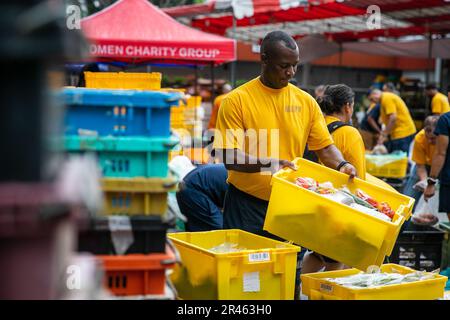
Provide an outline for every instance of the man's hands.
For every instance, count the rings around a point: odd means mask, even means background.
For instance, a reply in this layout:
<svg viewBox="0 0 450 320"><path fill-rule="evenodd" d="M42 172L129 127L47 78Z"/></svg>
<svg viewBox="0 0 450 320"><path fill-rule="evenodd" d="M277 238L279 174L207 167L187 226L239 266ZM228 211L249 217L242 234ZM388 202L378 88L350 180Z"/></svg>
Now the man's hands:
<svg viewBox="0 0 450 320"><path fill-rule="evenodd" d="M271 168L272 174L273 174L280 170L285 168L289 168L295 171L297 170L297 168L294 163L291 162L291 161L279 159L271 159Z"/></svg>
<svg viewBox="0 0 450 320"><path fill-rule="evenodd" d="M381 145L385 143L387 140L388 142L388 136L383 132L382 132L378 135L377 144Z"/></svg>
<svg viewBox="0 0 450 320"><path fill-rule="evenodd" d="M424 192L427 186L427 182L426 180L422 180L418 182L413 186L414 191L415 190L416 190L420 192Z"/></svg>
<svg viewBox="0 0 450 320"><path fill-rule="evenodd" d="M357 172L355 168L352 164L348 163L338 170L342 173L344 173L350 176L350 179L353 179L357 174Z"/></svg>

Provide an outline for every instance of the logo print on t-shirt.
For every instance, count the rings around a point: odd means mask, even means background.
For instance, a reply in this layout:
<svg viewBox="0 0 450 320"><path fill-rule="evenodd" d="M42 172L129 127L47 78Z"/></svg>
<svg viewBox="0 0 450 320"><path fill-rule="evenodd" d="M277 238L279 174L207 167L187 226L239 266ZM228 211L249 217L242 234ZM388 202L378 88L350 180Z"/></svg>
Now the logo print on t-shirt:
<svg viewBox="0 0 450 320"><path fill-rule="evenodd" d="M285 112L299 112L301 111L301 107L299 106L285 106Z"/></svg>

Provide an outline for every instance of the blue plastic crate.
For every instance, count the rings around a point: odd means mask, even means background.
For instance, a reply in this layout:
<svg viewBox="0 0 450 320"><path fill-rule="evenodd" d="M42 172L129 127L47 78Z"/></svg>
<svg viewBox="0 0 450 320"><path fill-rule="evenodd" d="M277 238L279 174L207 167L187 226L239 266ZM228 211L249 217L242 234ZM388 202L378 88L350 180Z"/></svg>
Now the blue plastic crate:
<svg viewBox="0 0 450 320"><path fill-rule="evenodd" d="M168 155L170 150L179 143L179 140L173 137L169 138L124 137L95 137L70 135L64 137L64 141L65 149L70 153L95 152L104 177L166 177L168 174Z"/></svg>
<svg viewBox="0 0 450 320"><path fill-rule="evenodd" d="M80 134L80 130L94 131L101 136L111 135L118 136L135 136L166 137L170 137L170 108L179 105L179 101L182 97L181 93L172 92L130 90L93 89L83 88L64 88L62 93L67 109L65 119L65 134L70 135Z"/></svg>

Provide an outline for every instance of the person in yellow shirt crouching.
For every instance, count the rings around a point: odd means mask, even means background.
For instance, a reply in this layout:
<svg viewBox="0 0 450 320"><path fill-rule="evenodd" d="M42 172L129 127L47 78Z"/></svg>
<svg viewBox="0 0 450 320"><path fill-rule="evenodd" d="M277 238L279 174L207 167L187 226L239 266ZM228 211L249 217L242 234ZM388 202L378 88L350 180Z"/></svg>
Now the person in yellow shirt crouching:
<svg viewBox="0 0 450 320"><path fill-rule="evenodd" d="M404 189L404 194L415 198L417 203L425 189L427 185L427 181L429 170L430 170L436 145L437 138L434 131L440 116L435 115L427 117L424 122L424 128L415 136L412 154L412 161L416 164L412 170Z"/></svg>
<svg viewBox="0 0 450 320"><path fill-rule="evenodd" d="M378 144L385 143L389 153L400 150L409 153L409 147L414 138L416 131L416 127L406 104L401 98L393 93L387 92L382 92L377 89L371 91L369 98L372 101L376 103L380 103L382 121L385 126L378 140Z"/></svg>
<svg viewBox="0 0 450 320"><path fill-rule="evenodd" d="M437 86L434 84L428 84L425 88L425 93L431 100L431 110L432 114L439 115L450 111L450 106L449 102L448 97L443 94L439 92Z"/></svg>

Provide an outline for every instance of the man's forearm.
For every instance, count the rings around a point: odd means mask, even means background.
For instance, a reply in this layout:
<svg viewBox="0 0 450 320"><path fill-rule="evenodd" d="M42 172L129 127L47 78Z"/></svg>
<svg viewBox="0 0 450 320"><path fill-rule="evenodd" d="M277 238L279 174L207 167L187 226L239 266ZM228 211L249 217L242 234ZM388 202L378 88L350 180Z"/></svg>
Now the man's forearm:
<svg viewBox="0 0 450 320"><path fill-rule="evenodd" d="M224 163L227 170L231 170L240 172L251 173L255 173L260 172L262 168L269 168L271 163L269 158L258 158L250 155L240 150L236 149L216 149L216 156L220 161Z"/></svg>
<svg viewBox="0 0 450 320"><path fill-rule="evenodd" d="M378 124L375 119L369 116L368 118L368 122L371 127L375 130L377 131L375 132L381 133L381 129L379 125Z"/></svg>
<svg viewBox="0 0 450 320"><path fill-rule="evenodd" d="M417 165L416 173L420 181L426 180L428 176L427 171L425 165Z"/></svg>
<svg viewBox="0 0 450 320"><path fill-rule="evenodd" d="M384 132L387 135L391 134L391 132L395 124L396 120L396 116L393 114L389 116L388 124L387 124L385 129Z"/></svg>
<svg viewBox="0 0 450 320"><path fill-rule="evenodd" d="M334 144L332 144L320 150L315 151L318 155L321 162L326 166L333 169L337 169L337 168L342 161L345 161L341 153Z"/></svg>

